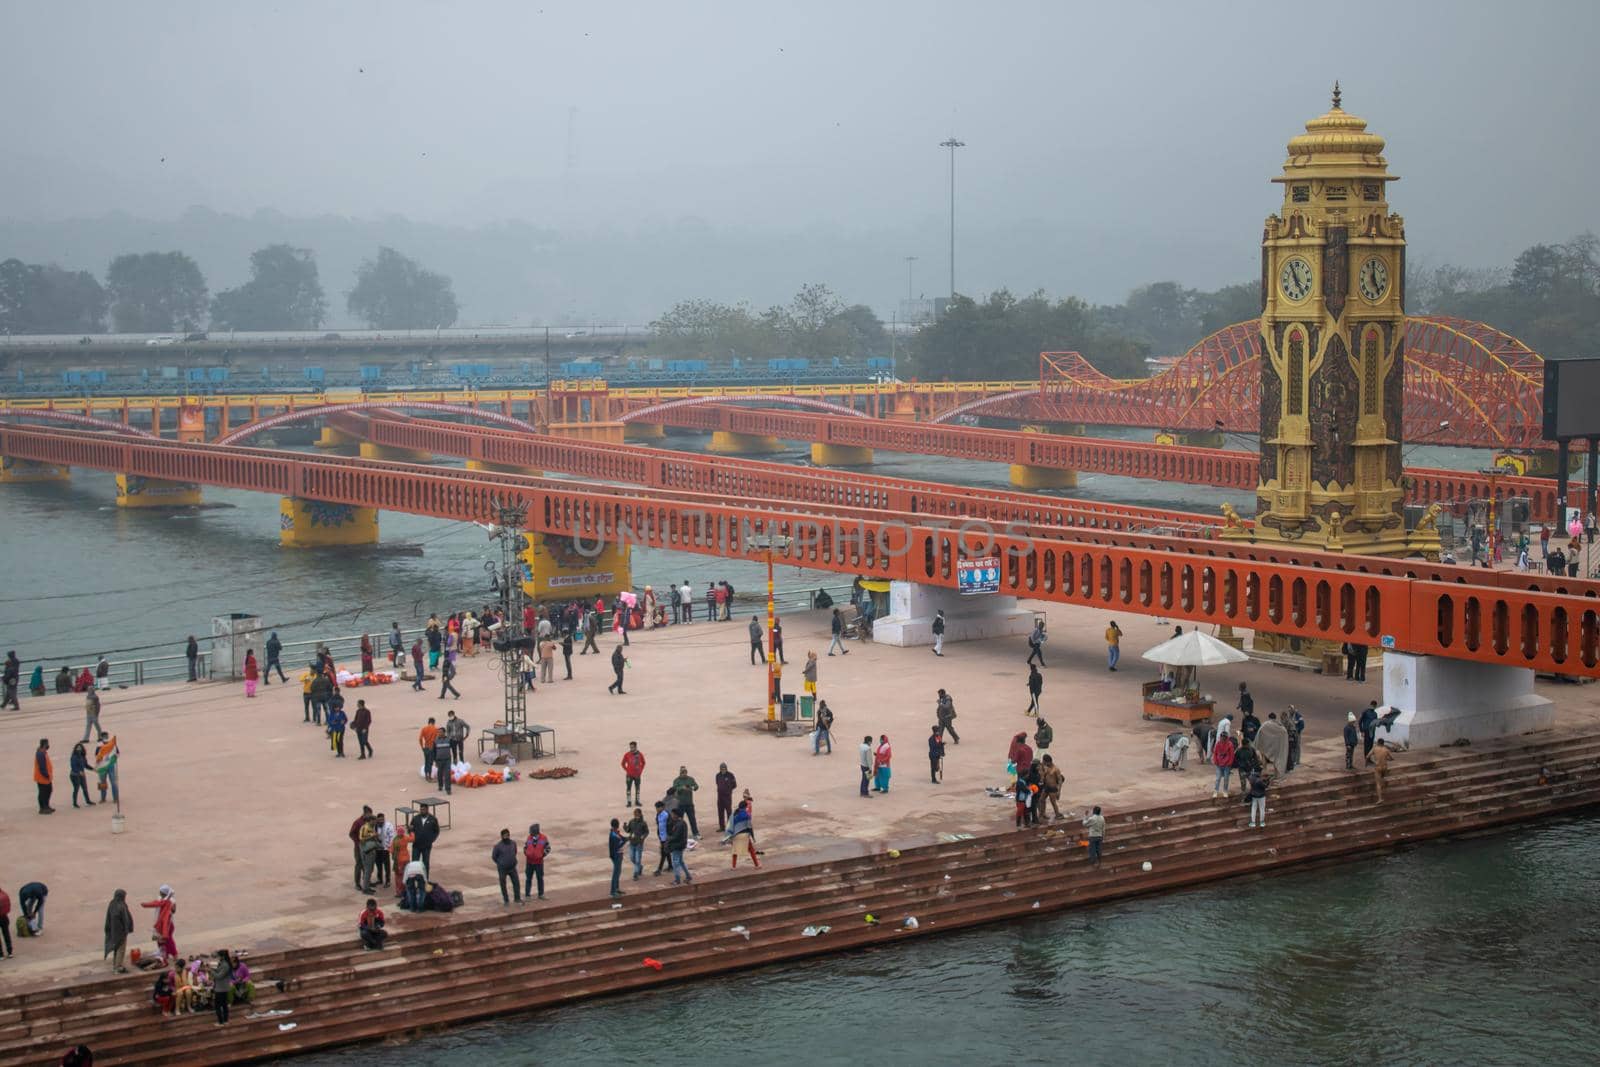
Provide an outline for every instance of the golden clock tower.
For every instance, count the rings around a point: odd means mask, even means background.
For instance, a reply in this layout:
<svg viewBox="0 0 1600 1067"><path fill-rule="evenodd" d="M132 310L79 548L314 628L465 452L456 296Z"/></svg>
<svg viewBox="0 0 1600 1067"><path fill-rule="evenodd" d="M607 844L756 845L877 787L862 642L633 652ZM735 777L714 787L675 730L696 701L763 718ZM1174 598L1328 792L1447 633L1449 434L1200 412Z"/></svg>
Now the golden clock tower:
<svg viewBox="0 0 1600 1067"><path fill-rule="evenodd" d="M1261 460L1254 539L1302 543L1320 549L1387 555L1437 550L1437 534L1424 529L1411 536L1404 526L1401 449L1404 365L1404 221L1388 209L1387 184L1398 179L1387 171L1383 139L1367 131L1365 120L1344 112L1336 83L1330 111L1306 123L1306 132L1291 139L1280 182L1285 193L1281 213L1267 217L1262 241L1260 402Z"/></svg>

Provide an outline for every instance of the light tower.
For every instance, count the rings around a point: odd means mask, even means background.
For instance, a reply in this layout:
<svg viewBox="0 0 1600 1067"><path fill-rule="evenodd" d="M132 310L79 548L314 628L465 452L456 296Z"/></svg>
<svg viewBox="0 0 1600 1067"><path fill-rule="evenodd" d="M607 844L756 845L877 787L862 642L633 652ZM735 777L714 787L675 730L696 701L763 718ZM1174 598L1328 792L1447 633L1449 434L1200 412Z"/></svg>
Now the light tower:
<svg viewBox="0 0 1600 1067"><path fill-rule="evenodd" d="M950 298L953 302L956 295L955 266L955 157L956 149L965 147L965 143L952 136L939 145L950 150L950 249L949 258L950 280Z"/></svg>

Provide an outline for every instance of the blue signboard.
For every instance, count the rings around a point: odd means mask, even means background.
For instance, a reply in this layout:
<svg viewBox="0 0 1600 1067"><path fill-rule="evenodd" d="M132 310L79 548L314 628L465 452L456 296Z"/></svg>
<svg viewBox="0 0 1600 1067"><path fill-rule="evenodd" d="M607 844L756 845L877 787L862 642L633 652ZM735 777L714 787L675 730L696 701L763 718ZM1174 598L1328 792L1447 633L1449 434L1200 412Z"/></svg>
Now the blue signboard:
<svg viewBox="0 0 1600 1067"><path fill-rule="evenodd" d="M977 559L964 559L958 561L958 589L961 595L978 595L998 592L1000 583L1000 561L996 556Z"/></svg>

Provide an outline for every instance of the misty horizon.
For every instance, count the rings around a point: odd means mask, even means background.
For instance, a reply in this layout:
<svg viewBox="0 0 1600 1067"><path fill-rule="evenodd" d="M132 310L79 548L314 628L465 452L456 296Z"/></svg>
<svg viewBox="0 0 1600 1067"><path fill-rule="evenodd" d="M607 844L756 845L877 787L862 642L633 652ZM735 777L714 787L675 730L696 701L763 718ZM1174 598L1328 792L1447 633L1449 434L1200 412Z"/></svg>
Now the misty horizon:
<svg viewBox="0 0 1600 1067"><path fill-rule="evenodd" d="M1108 9L1059 4L813 6L761 12L699 4L605 10L397 4L237 6L173 3L155 8L69 3L5 8L0 82L16 105L0 117L9 152L0 161L0 254L100 273L119 252L177 249L194 255L214 292L244 280L253 248L281 240L313 250L330 293L343 293L358 261L388 243L457 280L463 323L647 321L679 300L698 297L765 307L816 281L891 318L914 255L913 295L948 292L949 156L938 142L957 135L956 289L975 296L1000 288L1117 303L1136 285L1166 279L1207 290L1255 277L1261 220L1282 202L1276 185L1287 140L1326 108L1333 79L1343 82L1346 108L1385 140L1414 264L1504 268L1525 247L1600 228L1600 215L1583 185L1600 152L1586 130L1593 78L1585 52L1600 18L1590 5L1415 4L1383 13L1373 47L1319 48L1311 13L1290 25L1307 38L1308 60L1280 77L1284 9L1257 3L1210 11L1161 2ZM62 76L62 56L93 77ZM336 298L330 326L347 320Z"/></svg>

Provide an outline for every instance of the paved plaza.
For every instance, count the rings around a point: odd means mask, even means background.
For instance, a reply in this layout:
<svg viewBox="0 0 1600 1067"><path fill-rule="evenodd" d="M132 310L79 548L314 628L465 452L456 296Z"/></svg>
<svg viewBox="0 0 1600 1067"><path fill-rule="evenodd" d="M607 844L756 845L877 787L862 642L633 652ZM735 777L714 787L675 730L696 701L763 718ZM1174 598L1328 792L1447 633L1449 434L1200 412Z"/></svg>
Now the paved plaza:
<svg viewBox="0 0 1600 1067"><path fill-rule="evenodd" d="M696 878L762 877L744 866L733 872L716 828L714 776L724 761L756 799L755 829L766 863L783 865L930 843L942 835L992 833L1012 827L1013 803L986 795L985 786L1005 786L1008 740L1036 723L1024 715L1027 646L1022 638L948 644L945 653L850 642L850 655L820 658L820 694L836 713L834 754L813 757L807 735L774 736L755 728L764 715L765 671L748 663L747 614L725 623L670 627L633 635L625 696L610 696L609 637L600 656L574 656L575 679L540 687L529 702L531 720L555 727L558 757L522 764L523 769L564 765L579 771L574 778L454 789L452 823L432 853L435 880L465 894L467 916L501 909L489 851L503 826L519 839L536 820L552 841L546 901L522 906L553 911L606 892L606 823L623 817L621 752L635 739L647 757L646 798L660 797L683 763L698 780L701 847L688 856ZM43 937L19 942L17 959L0 962L0 973L45 981L101 971L102 916L113 889L125 887L134 906L168 882L176 890L178 950L277 949L332 938L351 939L365 895L354 890L348 828L365 803L387 812L437 790L421 778L417 734L427 717L453 709L478 731L498 719L502 691L492 656L463 659L457 701L412 691L407 683L347 691L350 711L359 696L372 707L374 760L358 762L353 731L347 737L347 759L335 759L320 728L303 724L300 684L265 686L250 700L237 683L149 686L106 693L101 722L119 737L125 833L113 835L110 809L73 810L66 765L83 728L81 695L23 698L23 711L0 713L4 750L11 753L11 785L0 794L0 883L15 899L20 883L38 880L50 886ZM1160 747L1172 724L1141 720L1139 684L1158 672L1138 654L1172 635L1151 618L1037 603L1051 624L1042 706L1056 733L1049 752L1066 772L1063 809L1080 812L1096 802L1114 814L1163 800L1210 794L1211 774L1193 765L1182 775L1160 771ZM1295 702L1308 721L1303 775L1342 774L1344 714L1382 697L1377 669L1363 685L1253 662L1201 671L1200 688L1231 711L1239 681L1249 682L1260 717ZM961 744L948 747L943 784L929 784L926 743L939 686L955 696ZM864 734L890 735L894 771L889 794L859 798L856 748ZM787 687L798 689L806 650L826 650L827 614L786 616ZM1600 688L1540 683L1564 728L1600 721ZM39 737L50 737L56 778L54 815L36 815L29 766ZM1111 617L1125 630L1121 671L1107 672L1102 631ZM644 880L622 882L627 891L661 888L651 845ZM135 907L134 946L148 947L151 912ZM393 929L435 921L390 909Z"/></svg>

